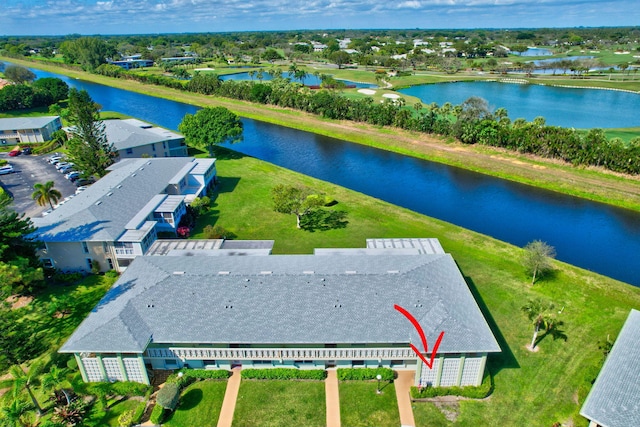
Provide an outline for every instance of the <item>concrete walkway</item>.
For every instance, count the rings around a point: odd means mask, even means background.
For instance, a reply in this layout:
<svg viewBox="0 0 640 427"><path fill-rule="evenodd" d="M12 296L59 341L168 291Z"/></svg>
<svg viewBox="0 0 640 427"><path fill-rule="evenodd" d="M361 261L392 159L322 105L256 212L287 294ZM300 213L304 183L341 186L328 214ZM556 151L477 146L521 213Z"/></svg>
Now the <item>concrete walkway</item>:
<svg viewBox="0 0 640 427"><path fill-rule="evenodd" d="M241 379L241 369L240 367L232 369L232 374L228 381L217 426L218 427L231 427L232 425L235 408L240 385Z"/></svg>
<svg viewBox="0 0 640 427"><path fill-rule="evenodd" d="M414 427L415 423L410 396L410 387L414 384L415 371L399 370L397 372L397 378L394 382L400 417L400 420L402 427Z"/></svg>
<svg viewBox="0 0 640 427"><path fill-rule="evenodd" d="M327 377L325 381L326 409L326 427L340 427L341 425L340 413L339 392L337 373L337 369L327 369Z"/></svg>

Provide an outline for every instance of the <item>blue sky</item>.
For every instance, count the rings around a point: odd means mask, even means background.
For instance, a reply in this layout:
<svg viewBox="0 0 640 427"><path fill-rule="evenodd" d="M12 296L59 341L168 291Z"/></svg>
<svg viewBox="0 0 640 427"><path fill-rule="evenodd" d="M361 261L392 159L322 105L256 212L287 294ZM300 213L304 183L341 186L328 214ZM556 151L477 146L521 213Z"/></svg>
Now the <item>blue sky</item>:
<svg viewBox="0 0 640 427"><path fill-rule="evenodd" d="M627 26L640 24L640 2L635 0L353 0L0 0L0 35L48 35L77 33L84 34L115 34L273 30L357 28L506 28L601 26Z"/></svg>

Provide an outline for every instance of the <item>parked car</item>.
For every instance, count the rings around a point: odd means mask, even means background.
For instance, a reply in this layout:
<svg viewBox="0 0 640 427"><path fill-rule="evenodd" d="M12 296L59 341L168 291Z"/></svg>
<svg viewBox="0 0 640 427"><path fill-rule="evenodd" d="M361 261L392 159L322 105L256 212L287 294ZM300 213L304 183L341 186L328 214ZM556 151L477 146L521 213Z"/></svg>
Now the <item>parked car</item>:
<svg viewBox="0 0 640 427"><path fill-rule="evenodd" d="M65 173L65 178L71 181L72 182L79 178L80 178L81 172L79 171L72 171L66 174Z"/></svg>
<svg viewBox="0 0 640 427"><path fill-rule="evenodd" d="M14 157L20 155L21 153L20 149L18 148L19 149L14 149L9 152L8 154L10 157Z"/></svg>
<svg viewBox="0 0 640 427"><path fill-rule="evenodd" d="M10 165L7 165L0 167L0 175L3 175L13 173L14 171L13 167Z"/></svg>
<svg viewBox="0 0 640 427"><path fill-rule="evenodd" d="M93 179L89 178L79 178L81 179L77 179L74 183L77 187L86 186L93 184L95 182Z"/></svg>
<svg viewBox="0 0 640 427"><path fill-rule="evenodd" d="M69 163L69 164L64 166L59 169L59 172L66 174L71 172L74 171L74 165L73 163Z"/></svg>
<svg viewBox="0 0 640 427"><path fill-rule="evenodd" d="M54 160L58 160L62 158L62 155L59 153L55 153L48 157L47 157L46 161L50 163L53 163Z"/></svg>
<svg viewBox="0 0 640 427"><path fill-rule="evenodd" d="M49 161L52 165L56 165L61 162L64 162L64 158L62 157L54 157L49 160Z"/></svg>
<svg viewBox="0 0 640 427"><path fill-rule="evenodd" d="M33 154L32 153L32 148L30 147L24 147L22 150L22 154L27 155Z"/></svg>
<svg viewBox="0 0 640 427"><path fill-rule="evenodd" d="M56 169L59 170L64 167L69 165L73 165L73 163L68 162L64 161L63 162L59 162L55 164Z"/></svg>

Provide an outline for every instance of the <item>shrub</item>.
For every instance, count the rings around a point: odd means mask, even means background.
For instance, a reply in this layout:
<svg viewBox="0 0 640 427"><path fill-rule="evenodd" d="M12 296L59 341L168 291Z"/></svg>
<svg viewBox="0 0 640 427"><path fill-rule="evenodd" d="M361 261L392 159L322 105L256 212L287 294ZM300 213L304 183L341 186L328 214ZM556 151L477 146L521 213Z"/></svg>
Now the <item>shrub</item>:
<svg viewBox="0 0 640 427"><path fill-rule="evenodd" d="M118 277L119 277L119 273L115 270L107 270L109 271L105 272L105 277L109 278L114 279Z"/></svg>
<svg viewBox="0 0 640 427"><path fill-rule="evenodd" d="M134 421L134 412L133 410L129 410L124 412L118 417L118 423L120 427L130 427L133 425Z"/></svg>
<svg viewBox="0 0 640 427"><path fill-rule="evenodd" d="M159 425L163 423L169 411L164 408L160 405L156 404L153 409L150 416L150 421L155 425Z"/></svg>
<svg viewBox="0 0 640 427"><path fill-rule="evenodd" d="M443 396L458 396L476 399L482 399L488 396L493 391L493 382L490 375L486 375L481 385L479 386L467 386L459 387L455 386L451 387L426 387L420 388L413 386L410 393L413 399L428 398Z"/></svg>
<svg viewBox="0 0 640 427"><path fill-rule="evenodd" d="M337 372L338 379L342 381L355 380L373 380L377 379L377 375L381 375L381 380L388 381L393 381L395 377L394 371L388 368L339 368Z"/></svg>
<svg viewBox="0 0 640 427"><path fill-rule="evenodd" d="M98 261L94 259L95 260L91 260L91 271L93 274L97 274L99 273L101 269L100 265Z"/></svg>
<svg viewBox="0 0 640 427"><path fill-rule="evenodd" d="M56 271L52 278L56 283L67 285L73 284L83 279L84 275L80 272L62 272Z"/></svg>
<svg viewBox="0 0 640 427"><path fill-rule="evenodd" d="M243 369L241 372L242 378L247 379L277 380L303 379L308 380L324 380L327 375L326 371L321 369L308 370L304 370L293 368L274 368L272 369Z"/></svg>
<svg viewBox="0 0 640 427"><path fill-rule="evenodd" d="M194 211L197 215L201 215L207 212L209 209L211 201L209 197L208 196L205 196L201 197L197 197L191 202L190 206Z"/></svg>
<svg viewBox="0 0 640 427"><path fill-rule="evenodd" d="M180 387L175 383L165 383L164 387L160 389L157 395L156 400L157 404L169 410L173 410L177 405L179 398L180 391Z"/></svg>
<svg viewBox="0 0 640 427"><path fill-rule="evenodd" d="M205 238L208 239L218 239L225 238L228 234L228 232L221 226L217 225L213 226L211 225L207 225L203 230Z"/></svg>
<svg viewBox="0 0 640 427"><path fill-rule="evenodd" d="M133 396L144 396L151 387L141 383L128 381L127 382L119 381L111 384L112 393L115 395L130 397Z"/></svg>

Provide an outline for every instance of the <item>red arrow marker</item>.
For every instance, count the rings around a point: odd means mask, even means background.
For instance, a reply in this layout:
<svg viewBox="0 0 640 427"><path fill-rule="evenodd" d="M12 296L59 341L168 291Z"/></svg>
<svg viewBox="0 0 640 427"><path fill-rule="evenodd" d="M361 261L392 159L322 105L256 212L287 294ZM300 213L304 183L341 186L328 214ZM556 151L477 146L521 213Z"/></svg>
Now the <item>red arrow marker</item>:
<svg viewBox="0 0 640 427"><path fill-rule="evenodd" d="M429 353L428 348L427 340L423 330L421 326L414 316L405 309L398 305L394 305L394 308L406 317L413 325L417 331L421 339L424 350L425 353ZM433 365L437 351L442 340L444 335L444 331L442 331L437 339L432 352L429 356L429 360L427 360L417 347L411 343L409 344L413 350L420 358L429 368L429 369L433 369Z"/></svg>

